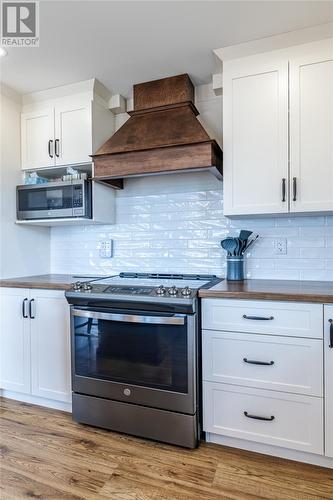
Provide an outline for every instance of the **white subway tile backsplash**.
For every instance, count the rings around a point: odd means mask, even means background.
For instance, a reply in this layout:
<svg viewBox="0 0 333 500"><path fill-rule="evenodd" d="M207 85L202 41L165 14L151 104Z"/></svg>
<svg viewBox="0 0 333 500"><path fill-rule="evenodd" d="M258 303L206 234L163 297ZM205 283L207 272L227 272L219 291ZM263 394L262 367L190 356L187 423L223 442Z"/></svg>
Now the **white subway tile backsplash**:
<svg viewBox="0 0 333 500"><path fill-rule="evenodd" d="M213 273L222 276L226 274L226 257L219 241L229 235L237 235L240 229L250 229L261 236L248 253L245 260L245 273L248 278L261 279L288 279L333 280L333 216L307 216L228 219L223 216L222 184L209 174L200 173L125 180L125 189L116 194L117 223L112 226L75 226L55 227L51 229L51 260L52 272L83 274L112 274L128 270L132 271ZM114 243L114 255L112 259L100 259L98 249L99 240L112 239ZM276 238L287 238L287 255L276 255L275 243Z"/></svg>

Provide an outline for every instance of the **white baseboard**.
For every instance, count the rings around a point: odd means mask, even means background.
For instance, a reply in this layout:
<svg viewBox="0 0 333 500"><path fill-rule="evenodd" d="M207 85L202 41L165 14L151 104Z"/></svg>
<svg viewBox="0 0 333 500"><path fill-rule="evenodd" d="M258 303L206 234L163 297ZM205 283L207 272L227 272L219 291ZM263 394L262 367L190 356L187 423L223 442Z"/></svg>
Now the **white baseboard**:
<svg viewBox="0 0 333 500"><path fill-rule="evenodd" d="M0 395L5 398L11 399L44 407L59 410L65 411L71 413L72 411L72 404L43 398L26 394L19 393L6 390L0 390Z"/></svg>
<svg viewBox="0 0 333 500"><path fill-rule="evenodd" d="M320 455L298 451L249 441L231 437L218 435L213 433L206 433L206 442L214 443L226 446L245 450L269 455L287 459L316 465L333 469L333 458L331 458Z"/></svg>

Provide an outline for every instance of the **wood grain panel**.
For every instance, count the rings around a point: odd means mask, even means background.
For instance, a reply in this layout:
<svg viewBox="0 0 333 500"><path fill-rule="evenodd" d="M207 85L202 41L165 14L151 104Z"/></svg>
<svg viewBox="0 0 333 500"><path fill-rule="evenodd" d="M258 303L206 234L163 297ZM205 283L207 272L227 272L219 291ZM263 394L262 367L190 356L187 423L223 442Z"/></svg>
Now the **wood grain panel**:
<svg viewBox="0 0 333 500"><path fill-rule="evenodd" d="M210 140L211 139L198 120L192 107L188 105L166 108L146 113L131 113L131 118L121 127L110 138L97 152L93 157L95 161L102 155L113 155L117 153L135 152L148 149L187 144L192 144Z"/></svg>
<svg viewBox="0 0 333 500"><path fill-rule="evenodd" d="M261 300L274 300L304 302L333 303L333 282L327 281L312 281L290 280L247 280L234 282L225 280L210 289L203 289L199 291L199 297L206 298L231 298Z"/></svg>
<svg viewBox="0 0 333 500"><path fill-rule="evenodd" d="M222 176L222 166L217 154L218 147L214 140L198 144L176 146L140 151L117 154L96 156L94 159L95 173L95 177L99 180L114 178L161 173L168 173L186 170L195 170L207 168L213 169L213 164L216 176Z"/></svg>
<svg viewBox="0 0 333 500"><path fill-rule="evenodd" d="M0 491L1 498L12 500L28 498L75 499L93 500L100 498L111 498L115 500L204 500L223 499L246 500L264 499L297 500L333 499L332 471L327 469L276 458L204 443L197 450L185 450L180 448L114 433L74 423L69 414L9 400L2 400L1 453L2 457Z"/></svg>
<svg viewBox="0 0 333 500"><path fill-rule="evenodd" d="M188 74L183 74L175 76L152 81L134 85L133 89L134 105L134 110L139 110L158 107L161 106L188 101L194 101L194 87Z"/></svg>

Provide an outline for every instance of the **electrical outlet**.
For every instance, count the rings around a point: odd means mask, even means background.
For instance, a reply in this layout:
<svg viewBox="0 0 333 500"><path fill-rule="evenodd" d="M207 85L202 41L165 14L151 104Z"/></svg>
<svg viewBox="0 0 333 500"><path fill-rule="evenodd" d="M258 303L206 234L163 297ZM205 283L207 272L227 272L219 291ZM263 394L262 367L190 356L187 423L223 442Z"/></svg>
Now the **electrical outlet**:
<svg viewBox="0 0 333 500"><path fill-rule="evenodd" d="M275 239L275 254L278 255L286 255L287 253L287 239L285 238Z"/></svg>
<svg viewBox="0 0 333 500"><path fill-rule="evenodd" d="M99 250L99 257L102 258L112 258L113 242L112 240L103 240L101 241L100 241L98 246Z"/></svg>

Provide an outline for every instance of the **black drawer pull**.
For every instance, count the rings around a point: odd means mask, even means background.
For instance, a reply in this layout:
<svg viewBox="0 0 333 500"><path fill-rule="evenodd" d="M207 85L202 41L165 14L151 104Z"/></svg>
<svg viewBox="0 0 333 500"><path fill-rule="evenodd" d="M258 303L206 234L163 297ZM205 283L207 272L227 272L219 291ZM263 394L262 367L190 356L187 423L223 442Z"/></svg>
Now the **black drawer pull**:
<svg viewBox="0 0 333 500"><path fill-rule="evenodd" d="M272 320L275 318L272 316L268 317L254 316L248 316L244 314L243 317L244 319L253 320Z"/></svg>
<svg viewBox="0 0 333 500"><path fill-rule="evenodd" d="M333 319L330 319L328 320L330 324L330 333L329 348L332 348L333 350Z"/></svg>
<svg viewBox="0 0 333 500"><path fill-rule="evenodd" d="M53 154L51 149L53 146L53 140L49 140L48 143L48 154L50 158L53 158Z"/></svg>
<svg viewBox="0 0 333 500"><path fill-rule="evenodd" d="M266 362L263 361L249 360L247 358L243 358L243 361L246 363L255 365L270 366L274 365L274 361Z"/></svg>
<svg viewBox="0 0 333 500"><path fill-rule="evenodd" d="M35 313L33 305L34 305L35 301L35 299L31 299L29 303L29 315L31 319L35 319Z"/></svg>
<svg viewBox="0 0 333 500"><path fill-rule="evenodd" d="M60 143L59 139L55 139L55 153L56 157L60 158L59 157L60 155L59 152L59 141Z"/></svg>
<svg viewBox="0 0 333 500"><path fill-rule="evenodd" d="M282 181L282 202L286 202L286 178L283 178Z"/></svg>
<svg viewBox="0 0 333 500"><path fill-rule="evenodd" d="M26 311L26 307L28 299L29 298L25 298L22 303L22 314L23 318L28 318L28 315Z"/></svg>
<svg viewBox="0 0 333 500"><path fill-rule="evenodd" d="M297 201L297 178L295 177L293 177L293 200L294 202Z"/></svg>
<svg viewBox="0 0 333 500"><path fill-rule="evenodd" d="M248 414L247 410L246 412L245 410L244 413L245 417L258 420L265 421L273 421L275 418L275 416L267 417L265 417L253 415Z"/></svg>

